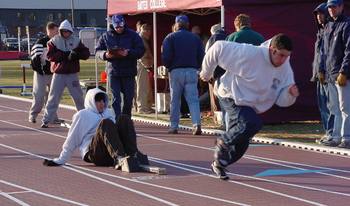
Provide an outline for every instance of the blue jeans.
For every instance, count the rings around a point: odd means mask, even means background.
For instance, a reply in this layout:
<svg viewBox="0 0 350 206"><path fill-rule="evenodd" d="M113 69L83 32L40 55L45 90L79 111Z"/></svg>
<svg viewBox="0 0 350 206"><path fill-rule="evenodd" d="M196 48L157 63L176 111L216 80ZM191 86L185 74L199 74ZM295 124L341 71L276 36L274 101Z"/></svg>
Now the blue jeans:
<svg viewBox="0 0 350 206"><path fill-rule="evenodd" d="M197 85L198 79L197 69L193 68L178 68L172 70L169 75L171 103L170 104L170 127L173 129L177 129L179 124L180 115L181 95L184 94L187 103L189 107L190 112L193 126L199 125L201 124L200 113L199 101Z"/></svg>
<svg viewBox="0 0 350 206"><path fill-rule="evenodd" d="M240 106L236 105L233 99L229 98L219 98L220 103L226 111L227 119L226 126L227 124L227 131L221 135L221 145L217 143L214 154L215 160L219 162L221 166L225 167L235 162L241 158L244 154L248 148L250 139L262 128L262 120L251 107L245 106Z"/></svg>
<svg viewBox="0 0 350 206"><path fill-rule="evenodd" d="M343 140L350 141L350 80L347 80L347 82L346 86L341 87L338 85L336 85L338 93L339 103L339 107L341 112L342 120L340 132L341 136Z"/></svg>
<svg viewBox="0 0 350 206"><path fill-rule="evenodd" d="M135 77L118 77L110 76L110 85L113 96L112 105L116 117L115 117L117 120L122 110L122 114L125 114L131 116L132 104L134 96L135 84ZM123 96L123 108L121 111L121 103L122 99L121 98L121 93Z"/></svg>
<svg viewBox="0 0 350 206"><path fill-rule="evenodd" d="M328 83L328 90L329 104L329 108L328 106L331 115L334 116L334 122L332 136L331 136L333 140L338 141L342 140L341 139L342 118L342 117L340 109L339 99L337 87L335 84L336 83Z"/></svg>
<svg viewBox="0 0 350 206"><path fill-rule="evenodd" d="M317 100L321 118L322 123L327 137L332 137L334 119L334 115L331 115L329 110L328 107L329 98L328 95L328 84L321 84L318 80L317 83Z"/></svg>

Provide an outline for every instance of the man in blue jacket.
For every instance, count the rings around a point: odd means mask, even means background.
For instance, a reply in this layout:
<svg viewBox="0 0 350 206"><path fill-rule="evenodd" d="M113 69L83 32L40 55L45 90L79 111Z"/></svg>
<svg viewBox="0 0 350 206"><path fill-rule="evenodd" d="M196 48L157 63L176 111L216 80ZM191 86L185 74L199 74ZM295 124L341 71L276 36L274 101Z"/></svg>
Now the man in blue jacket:
<svg viewBox="0 0 350 206"><path fill-rule="evenodd" d="M317 88L316 93L317 91L317 100L321 118L322 123L325 131L325 135L321 138L320 143L325 140L332 136L333 128L334 116L330 114L328 107L329 98L328 95L328 85L325 79L325 71L320 71L320 67L321 59L324 58L323 51L323 44L324 44L323 40L324 30L325 26L329 20L329 16L326 3L321 3L314 9L313 13L315 17L315 21L317 26L317 30L315 46L314 52L313 69L312 76L310 81L316 83Z"/></svg>
<svg viewBox="0 0 350 206"><path fill-rule="evenodd" d="M137 73L137 59L140 59L144 55L145 50L143 42L140 36L134 31L128 28L122 15L114 15L111 20L113 28L102 35L97 44L96 49L96 54L99 58L108 62L108 71L110 82L113 97L112 105L117 119L121 113L131 116L132 102L134 97L135 83L135 77ZM121 109L121 98L120 93L123 93L123 109Z"/></svg>
<svg viewBox="0 0 350 206"><path fill-rule="evenodd" d="M331 17L331 21L326 25L324 37L324 49L326 56L325 61L321 64L323 65L321 69L325 69L326 71L327 80L329 83L328 87L329 91L330 105L330 113L335 116L334 123L334 127L332 137L322 142L323 145L330 146L337 146L343 148L350 148L350 80L350 18L344 15L344 5L343 0L328 0L327 5L328 11Z"/></svg>
<svg viewBox="0 0 350 206"><path fill-rule="evenodd" d="M170 91L171 100L170 109L170 128L169 133L173 134L177 134L180 115L180 109L181 95L184 94L190 110L193 127L193 135L201 135L201 125L199 101L197 85L198 81L198 71L201 65L204 55L204 50L202 42L198 36L188 31L189 25L188 17L184 15L180 15L176 17L175 22L176 31L168 35L163 42L162 61L169 71Z"/></svg>

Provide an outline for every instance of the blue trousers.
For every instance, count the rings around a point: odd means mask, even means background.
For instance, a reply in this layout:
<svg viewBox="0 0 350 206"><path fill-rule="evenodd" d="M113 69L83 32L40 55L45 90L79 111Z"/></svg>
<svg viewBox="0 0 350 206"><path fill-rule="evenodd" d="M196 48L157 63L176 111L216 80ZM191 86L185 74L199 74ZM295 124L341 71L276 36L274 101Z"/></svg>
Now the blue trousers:
<svg viewBox="0 0 350 206"><path fill-rule="evenodd" d="M118 77L110 76L110 85L113 96L112 105L116 117L114 118L118 119L118 118L121 113L124 114L131 116L132 104L134 96L135 91L135 77ZM122 103L120 103L123 102L123 106L121 110L121 107Z"/></svg>
<svg viewBox="0 0 350 206"><path fill-rule="evenodd" d="M229 98L219 98L220 104L224 107L227 117L227 130L220 138L217 142L215 149L214 158L221 166L225 167L239 160L244 154L248 148L250 139L254 137L255 134L259 132L262 127L262 120L251 107L245 106L240 106L236 105L233 99Z"/></svg>
<svg viewBox="0 0 350 206"><path fill-rule="evenodd" d="M317 100L321 118L322 124L325 131L325 134L328 138L332 136L334 123L334 115L330 113L329 108L329 93L328 84L321 84L318 80L317 82Z"/></svg>

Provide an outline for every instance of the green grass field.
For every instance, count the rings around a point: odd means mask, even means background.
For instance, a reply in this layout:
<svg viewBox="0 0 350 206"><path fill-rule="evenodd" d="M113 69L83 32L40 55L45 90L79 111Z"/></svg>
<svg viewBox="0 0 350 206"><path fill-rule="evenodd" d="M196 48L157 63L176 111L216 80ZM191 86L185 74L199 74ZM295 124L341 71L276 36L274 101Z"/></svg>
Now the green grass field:
<svg viewBox="0 0 350 206"><path fill-rule="evenodd" d="M258 136L274 138L280 138L298 141L310 142L314 142L316 138L320 138L323 134L323 130L319 122L294 122L290 123L274 125L265 125L261 131ZM30 61L0 61L1 74L0 79L0 86L4 86L23 85L22 74L22 70L20 67L21 64L28 64ZM81 66L81 71L79 75L80 79L95 79L95 68L94 59L88 59L90 60L80 62ZM219 126L214 124L211 117L202 117L202 124L203 128L219 128ZM15 96L20 96L21 89L3 89L3 94ZM66 104L73 105L73 101L71 99L67 90L66 89L62 98L61 103ZM26 71L27 81L27 85L32 85L32 80L33 72L30 68ZM98 61L98 67L99 73L104 70L105 63L101 61ZM191 125L190 119L182 119L181 124L187 125ZM159 119L163 120L168 121L169 119L168 115L159 115ZM154 115L141 115L147 118L154 118ZM142 116L140 115L134 114L137 116ZM30 96L25 98L31 98Z"/></svg>

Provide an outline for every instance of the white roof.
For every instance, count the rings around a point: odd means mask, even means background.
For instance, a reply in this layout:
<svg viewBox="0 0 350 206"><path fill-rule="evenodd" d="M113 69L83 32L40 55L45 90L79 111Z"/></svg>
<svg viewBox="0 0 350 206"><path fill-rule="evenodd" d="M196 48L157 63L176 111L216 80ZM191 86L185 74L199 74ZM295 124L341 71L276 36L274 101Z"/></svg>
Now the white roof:
<svg viewBox="0 0 350 206"><path fill-rule="evenodd" d="M71 4L72 0L0 0L0 9L71 9ZM73 0L74 4L74 9L106 9L106 1L108 0Z"/></svg>

